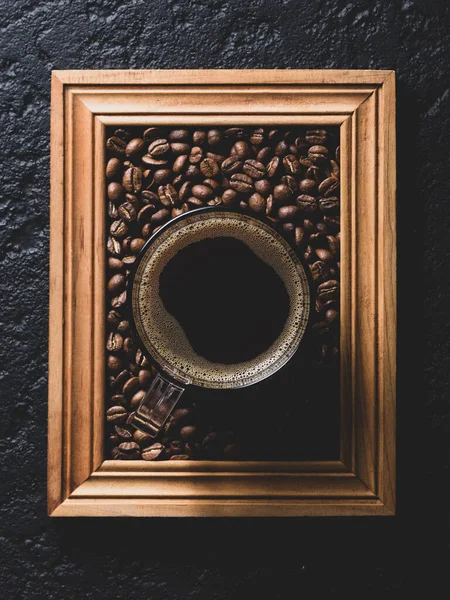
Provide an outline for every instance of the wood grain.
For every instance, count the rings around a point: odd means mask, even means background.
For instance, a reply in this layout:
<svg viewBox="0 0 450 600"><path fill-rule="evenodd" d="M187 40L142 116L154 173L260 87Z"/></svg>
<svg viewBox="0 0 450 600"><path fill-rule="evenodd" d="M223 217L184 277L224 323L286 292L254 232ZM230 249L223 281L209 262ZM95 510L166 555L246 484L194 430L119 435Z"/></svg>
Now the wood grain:
<svg viewBox="0 0 450 600"><path fill-rule="evenodd" d="M51 151L51 247L50 270L48 511L53 516L211 516L390 515L395 508L395 362L396 358L395 229L395 81L392 71L300 71L296 70L206 71L55 71L52 80ZM103 461L103 441L105 238L104 153L105 125L162 124L170 125L283 124L339 125L341 129L342 215L341 299L342 303L341 360L341 460L336 462L262 463L169 462L156 464L140 461Z"/></svg>

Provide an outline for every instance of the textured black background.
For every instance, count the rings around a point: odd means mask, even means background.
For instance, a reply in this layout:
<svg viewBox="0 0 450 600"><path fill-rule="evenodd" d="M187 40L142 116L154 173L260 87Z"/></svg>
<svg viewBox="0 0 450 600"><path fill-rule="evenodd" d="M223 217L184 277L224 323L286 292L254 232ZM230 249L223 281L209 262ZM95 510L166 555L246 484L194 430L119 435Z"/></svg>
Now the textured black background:
<svg viewBox="0 0 450 600"><path fill-rule="evenodd" d="M95 598L210 599L247 598L270 599L355 597L398 598L401 593L424 590L433 599L448 567L448 444L449 424L448 379L450 356L448 313L450 276L448 165L448 12L445 0L346 1L342 0L279 1L205 0L109 0L62 0L58 1L4 0L0 2L1 101L0 108L2 153L0 262L2 359L1 364L1 482L0 593L9 598ZM398 72L399 361L398 378L398 516L384 519L210 520L49 520L45 508L47 353L49 125L50 69L87 68L178 68L390 68Z"/></svg>

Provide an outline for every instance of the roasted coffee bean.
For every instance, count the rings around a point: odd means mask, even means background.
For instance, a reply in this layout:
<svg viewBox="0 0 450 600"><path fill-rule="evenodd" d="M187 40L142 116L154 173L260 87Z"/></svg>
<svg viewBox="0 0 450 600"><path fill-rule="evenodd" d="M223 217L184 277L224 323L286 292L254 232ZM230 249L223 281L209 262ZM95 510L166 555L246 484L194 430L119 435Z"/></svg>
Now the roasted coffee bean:
<svg viewBox="0 0 450 600"><path fill-rule="evenodd" d="M207 140L209 145L211 146L215 146L219 144L222 141L223 137L221 131L218 129L210 129L207 134Z"/></svg>
<svg viewBox="0 0 450 600"><path fill-rule="evenodd" d="M253 179L257 180L264 176L266 170L265 166L261 163L255 160L251 159L247 159L243 165L243 169L244 173Z"/></svg>
<svg viewBox="0 0 450 600"><path fill-rule="evenodd" d="M317 290L317 294L319 298L322 302L326 302L332 300L339 300L339 282L336 280L329 280L319 285Z"/></svg>
<svg viewBox="0 0 450 600"><path fill-rule="evenodd" d="M125 150L127 143L122 139L116 136L112 136L107 140L106 145L108 150L116 157L121 158L125 156Z"/></svg>
<svg viewBox="0 0 450 600"><path fill-rule="evenodd" d="M134 394L130 400L130 406L132 410L137 410L137 409L144 398L147 392L143 390L139 390Z"/></svg>
<svg viewBox="0 0 450 600"><path fill-rule="evenodd" d="M128 414L126 410L123 406L117 405L118 406L113 406L109 408L106 412L106 418L108 422L112 424L118 424L123 423L127 420Z"/></svg>
<svg viewBox="0 0 450 600"><path fill-rule="evenodd" d="M213 159L209 158L205 158L200 164L200 169L204 176L210 178L216 177L219 175L220 171L218 164Z"/></svg>
<svg viewBox="0 0 450 600"><path fill-rule="evenodd" d="M296 156L289 154L283 158L283 164L285 172L289 175L297 175L302 172L302 168Z"/></svg>
<svg viewBox="0 0 450 600"><path fill-rule="evenodd" d="M284 157L289 151L289 147L288 143L284 140L281 140L276 146L274 152L275 155L280 157Z"/></svg>
<svg viewBox="0 0 450 600"><path fill-rule="evenodd" d="M291 191L293 195L296 195L298 191L298 185L296 180L293 176L289 175L284 175L283 177L282 175L280 182L283 184L288 186L288 187Z"/></svg>
<svg viewBox="0 0 450 600"><path fill-rule="evenodd" d="M123 263L120 259L113 257L109 257L108 260L108 266L111 271L119 271L123 269Z"/></svg>
<svg viewBox="0 0 450 600"><path fill-rule="evenodd" d="M204 156L203 150L202 148L198 146L194 146L191 150L189 156L189 161L192 165L196 165L200 163L203 159L203 154Z"/></svg>
<svg viewBox="0 0 450 600"><path fill-rule="evenodd" d="M118 311L114 310L112 310L108 312L107 319L108 326L112 329L117 329L117 328L119 324L122 319L121 315Z"/></svg>
<svg viewBox="0 0 450 600"><path fill-rule="evenodd" d="M183 441L179 440L172 440L170 443L167 453L169 457L171 457L175 455L180 455L184 453L185 449L185 445Z"/></svg>
<svg viewBox="0 0 450 600"><path fill-rule="evenodd" d="M115 374L119 373L122 369L123 363L121 358L117 356L113 355L109 355L107 359L107 364L108 368L111 373Z"/></svg>
<svg viewBox="0 0 450 600"><path fill-rule="evenodd" d="M188 144L179 142L172 142L174 143L170 143L170 147L172 155L174 156L178 156L185 155L190 151L190 147Z"/></svg>
<svg viewBox="0 0 450 600"><path fill-rule="evenodd" d="M157 187L158 186L162 184L167 183L172 179L173 174L170 169L165 168L163 169L159 169L155 171L154 176L154 183Z"/></svg>
<svg viewBox="0 0 450 600"><path fill-rule="evenodd" d="M254 213L262 215L265 214L266 207L266 203L264 197L257 193L255 193L250 196L248 202L249 207Z"/></svg>
<svg viewBox="0 0 450 600"><path fill-rule="evenodd" d="M315 196L318 192L318 182L312 179L304 179L299 181L298 185L299 191L302 194L310 195Z"/></svg>
<svg viewBox="0 0 450 600"><path fill-rule="evenodd" d="M252 131L250 138L250 143L255 146L259 146L263 143L264 139L264 129L260 128L257 128Z"/></svg>
<svg viewBox="0 0 450 600"><path fill-rule="evenodd" d="M123 257L122 261L123 261L124 266L128 268L135 262L136 258L136 256L132 255L128 255L124 257Z"/></svg>
<svg viewBox="0 0 450 600"><path fill-rule="evenodd" d="M314 281L318 284L322 283L330 278L330 270L326 263L320 260L318 260L311 265L311 273Z"/></svg>
<svg viewBox="0 0 450 600"><path fill-rule="evenodd" d="M137 216L137 220L139 224L143 224L150 221L152 216L156 211L156 209L155 205L151 204L147 204L142 207Z"/></svg>
<svg viewBox="0 0 450 600"><path fill-rule="evenodd" d="M327 214L332 213L336 213L338 209L339 205L339 203L338 198L334 197L329 197L327 198L320 198L319 201L319 207L322 212Z"/></svg>
<svg viewBox="0 0 450 600"><path fill-rule="evenodd" d="M130 193L135 194L141 190L142 186L142 170L138 167L132 167L129 168L124 172L122 182L123 187Z"/></svg>
<svg viewBox="0 0 450 600"><path fill-rule="evenodd" d="M116 220L119 216L118 208L117 207L113 202L109 201L108 204L108 215L112 220Z"/></svg>
<svg viewBox="0 0 450 600"><path fill-rule="evenodd" d="M128 130L121 128L119 128L115 130L113 136L118 137L123 140L127 143L130 141L132 136Z"/></svg>
<svg viewBox="0 0 450 600"><path fill-rule="evenodd" d="M189 460L190 458L191 457L187 454L175 454L171 456L169 460Z"/></svg>
<svg viewBox="0 0 450 600"><path fill-rule="evenodd" d="M269 160L272 156L272 150L269 146L265 146L259 150L256 156L256 160L263 163L263 164L267 164Z"/></svg>
<svg viewBox="0 0 450 600"><path fill-rule="evenodd" d="M107 286L108 293L112 295L117 295L122 292L125 288L126 284L126 280L123 274L114 274L109 280Z"/></svg>
<svg viewBox="0 0 450 600"><path fill-rule="evenodd" d="M253 181L251 177L242 173L236 173L231 176L230 181L230 187L236 191L242 193L251 193L253 189Z"/></svg>
<svg viewBox="0 0 450 600"><path fill-rule="evenodd" d="M164 155L168 153L170 149L170 145L168 141L164 138L160 138L155 140L151 142L148 148L148 154L153 158L159 159Z"/></svg>
<svg viewBox="0 0 450 600"><path fill-rule="evenodd" d="M340 229L340 217L326 214L324 218L325 223L329 229L331 233L338 233Z"/></svg>
<svg viewBox="0 0 450 600"><path fill-rule="evenodd" d="M295 229L295 243L297 247L301 247L304 244L305 240L305 231L303 227L299 226L298 225Z"/></svg>
<svg viewBox="0 0 450 600"><path fill-rule="evenodd" d="M191 164L187 169L184 175L186 179L194 183L194 182L198 181L202 178L202 174L199 168L195 165Z"/></svg>
<svg viewBox="0 0 450 600"><path fill-rule="evenodd" d="M140 448L138 444L133 441L128 442L122 442L119 446L119 450L122 455L123 453L123 458L132 459L139 459L139 454Z"/></svg>
<svg viewBox="0 0 450 600"><path fill-rule="evenodd" d="M243 128L239 127L233 127L226 129L223 133L224 137L228 139L234 140L238 140L247 138L248 136L246 132Z"/></svg>
<svg viewBox="0 0 450 600"><path fill-rule="evenodd" d="M120 440L123 441L132 441L133 437L133 436L130 430L120 426L116 425L114 428L115 433Z"/></svg>
<svg viewBox="0 0 450 600"><path fill-rule="evenodd" d="M328 309L325 314L325 318L326 322L330 325L335 325L339 323L339 312L335 309Z"/></svg>
<svg viewBox="0 0 450 600"><path fill-rule="evenodd" d="M125 154L128 158L132 158L144 154L145 150L145 144L143 139L139 138L135 138L128 142L125 150Z"/></svg>
<svg viewBox="0 0 450 600"><path fill-rule="evenodd" d="M302 212L307 214L311 214L316 212L318 208L317 202L315 197L305 194L299 195L296 200L296 203L298 207Z"/></svg>
<svg viewBox="0 0 450 600"><path fill-rule="evenodd" d="M267 179L260 179L256 181L255 180L254 187L256 192L260 194L265 198L267 198L271 191L272 187L270 183Z"/></svg>
<svg viewBox="0 0 450 600"><path fill-rule="evenodd" d="M131 360L133 357L135 353L135 348L133 340L131 337L127 337L124 339L123 346L123 350L126 356Z"/></svg>
<svg viewBox="0 0 450 600"><path fill-rule="evenodd" d="M282 220L286 220L291 221L295 220L299 212L299 210L297 206L293 205L287 205L279 208L278 213L278 217Z"/></svg>
<svg viewBox="0 0 450 600"><path fill-rule="evenodd" d="M323 248L317 248L315 251L318 258L322 261L328 264L330 264L334 263L334 260L332 255L330 251Z"/></svg>
<svg viewBox="0 0 450 600"><path fill-rule="evenodd" d="M238 140L233 146L231 150L231 154L238 157L241 161L245 161L247 159L251 157L251 150L249 145L246 141L242 140Z"/></svg>
<svg viewBox="0 0 450 600"><path fill-rule="evenodd" d="M206 143L207 139L207 135L206 131L202 130L195 130L192 137L192 142L194 146L202 146Z"/></svg>
<svg viewBox="0 0 450 600"><path fill-rule="evenodd" d="M149 461L156 460L164 458L165 451L165 447L161 443L157 442L143 449L141 455L143 459Z"/></svg>
<svg viewBox="0 0 450 600"><path fill-rule="evenodd" d="M287 204L293 202L293 196L292 192L289 187L285 184L277 184L273 189L273 194L275 201L279 204Z"/></svg>
<svg viewBox="0 0 450 600"><path fill-rule="evenodd" d="M157 204L159 199L158 198L157 194L152 191L148 190L143 190L141 194L142 201L145 205L149 204L150 205L155 205Z"/></svg>
<svg viewBox="0 0 450 600"><path fill-rule="evenodd" d="M213 195L213 193L212 189L208 186L201 184L197 184L192 187L192 193L195 198L205 201L210 199Z"/></svg>
<svg viewBox="0 0 450 600"><path fill-rule="evenodd" d="M121 335L117 333L111 332L108 337L107 339L106 348L109 352L119 352L122 350L123 344L123 339Z"/></svg>
<svg viewBox="0 0 450 600"><path fill-rule="evenodd" d="M221 169L224 174L230 176L236 173L241 172L243 167L243 163L238 156L230 156L223 161L221 165Z"/></svg>
<svg viewBox="0 0 450 600"><path fill-rule="evenodd" d="M139 387L139 381L138 377L133 377L129 378L125 383L122 390L124 396L129 399L138 391Z"/></svg>
<svg viewBox="0 0 450 600"><path fill-rule="evenodd" d="M141 447L145 447L151 444L153 440L153 439L149 434L138 429L136 429L133 433L133 440Z"/></svg>
<svg viewBox="0 0 450 600"><path fill-rule="evenodd" d="M170 132L168 138L170 142L179 142L188 143L190 140L191 135L188 129L176 129L171 131Z"/></svg>
<svg viewBox="0 0 450 600"><path fill-rule="evenodd" d="M195 197L189 197L187 201L188 206L190 210L203 207L207 205L205 201Z"/></svg>
<svg viewBox="0 0 450 600"><path fill-rule="evenodd" d="M131 375L130 371L126 369L123 369L117 376L115 382L115 388L121 391L122 393L122 389L127 380L130 379Z"/></svg>
<svg viewBox="0 0 450 600"><path fill-rule="evenodd" d="M320 129L316 129L312 130L308 130L306 133L305 138L308 143L313 146L316 145L322 145L326 143L328 135L326 130Z"/></svg>
<svg viewBox="0 0 450 600"><path fill-rule="evenodd" d="M125 221L128 223L134 222L136 219L136 210L133 204L129 202L124 202L126 203L121 204L118 209L120 217Z"/></svg>
<svg viewBox="0 0 450 600"><path fill-rule="evenodd" d="M116 182L111 182L108 186L107 191L108 197L113 203L117 204L123 201L124 196L125 192L124 187L120 183Z"/></svg>
<svg viewBox="0 0 450 600"><path fill-rule="evenodd" d="M239 199L238 195L236 191L232 189L228 189L223 192L222 197L222 203L226 206L231 208L235 207L238 203Z"/></svg>
<svg viewBox="0 0 450 600"><path fill-rule="evenodd" d="M160 225L165 222L170 218L170 214L168 210L166 208L162 209L161 209L155 213L151 216L151 223L154 225Z"/></svg>
<svg viewBox="0 0 450 600"><path fill-rule="evenodd" d="M335 176L329 177L323 180L320 184L318 189L319 193L325 197L333 195L339 187L339 181Z"/></svg>
<svg viewBox="0 0 450 600"><path fill-rule="evenodd" d="M126 320L121 320L117 327L117 331L123 336L127 336L129 334L130 330L130 325L128 321Z"/></svg>
<svg viewBox="0 0 450 600"><path fill-rule="evenodd" d="M188 156L189 155L185 154L183 155L177 156L173 164L172 169L174 173L179 174L183 173L186 169L189 163L188 162Z"/></svg>
<svg viewBox="0 0 450 600"><path fill-rule="evenodd" d="M168 185L163 185L158 188L158 194L160 202L167 208L170 208L179 203L179 199L177 190L170 184L166 184Z"/></svg>
<svg viewBox="0 0 450 600"><path fill-rule="evenodd" d="M315 145L310 147L308 151L308 158L311 160L313 164L320 164L326 161L328 157L328 150L325 146L319 145Z"/></svg>
<svg viewBox="0 0 450 600"><path fill-rule="evenodd" d="M162 167L168 164L168 162L169 162L167 158L156 158L148 154L146 154L141 158L143 164L147 167L155 168Z"/></svg>
<svg viewBox="0 0 450 600"><path fill-rule="evenodd" d="M126 303L127 293L125 289L119 296L114 296L116 297L112 298L110 303L112 308L120 308Z"/></svg>
<svg viewBox="0 0 450 600"><path fill-rule="evenodd" d="M340 247L339 241L336 237L332 236L328 236L326 237L329 250L335 260L339 257Z"/></svg>
<svg viewBox="0 0 450 600"><path fill-rule="evenodd" d="M150 371L146 369L140 369L139 372L138 377L140 386L144 389L147 389L151 383L152 377L151 371Z"/></svg>
<svg viewBox="0 0 450 600"><path fill-rule="evenodd" d="M106 176L107 180L111 181L112 180L116 180L120 178L122 173L122 162L118 158L112 157L108 162L106 166Z"/></svg>
<svg viewBox="0 0 450 600"><path fill-rule="evenodd" d="M126 236L128 232L128 227L126 223L123 219L119 219L117 220L112 222L111 226L110 227L110 232L113 237L117 239L120 239Z"/></svg>
<svg viewBox="0 0 450 600"><path fill-rule="evenodd" d="M146 241L142 238L136 238L131 241L130 247L130 251L134 254L137 254L143 247Z"/></svg>
<svg viewBox="0 0 450 600"><path fill-rule="evenodd" d="M266 169L266 174L269 179L273 178L277 172L280 164L280 159L278 156L274 156L268 163Z"/></svg>

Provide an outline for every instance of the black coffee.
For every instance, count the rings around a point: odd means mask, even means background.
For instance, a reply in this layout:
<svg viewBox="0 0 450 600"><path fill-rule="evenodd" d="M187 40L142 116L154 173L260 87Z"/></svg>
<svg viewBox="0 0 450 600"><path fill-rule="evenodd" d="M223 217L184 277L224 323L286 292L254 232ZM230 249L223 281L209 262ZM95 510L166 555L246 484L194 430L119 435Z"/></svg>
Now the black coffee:
<svg viewBox="0 0 450 600"><path fill-rule="evenodd" d="M263 262L244 242L232 237L214 237L193 243L180 250L167 264L161 273L159 281L159 294L166 310L174 316L184 331L194 351L210 362L230 364L251 360L267 350L283 331L289 313L290 303L284 283L272 267Z"/></svg>

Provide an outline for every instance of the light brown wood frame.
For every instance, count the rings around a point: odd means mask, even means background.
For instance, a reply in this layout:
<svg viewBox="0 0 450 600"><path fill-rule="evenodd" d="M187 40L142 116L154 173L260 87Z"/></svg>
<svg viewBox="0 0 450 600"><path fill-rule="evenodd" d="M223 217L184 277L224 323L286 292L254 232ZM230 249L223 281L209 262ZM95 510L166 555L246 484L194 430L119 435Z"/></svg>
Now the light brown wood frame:
<svg viewBox="0 0 450 600"><path fill-rule="evenodd" d="M50 268L48 512L53 516L236 516L393 515L395 510L396 273L395 192L395 79L393 71L212 70L174 71L54 71L52 79L51 134L51 245ZM171 461L157 463L103 460L104 400L105 189L104 172L105 127L109 125L159 125L268 125L301 124L339 126L341 135L342 241L341 276L341 454L339 462L250 462Z"/></svg>

